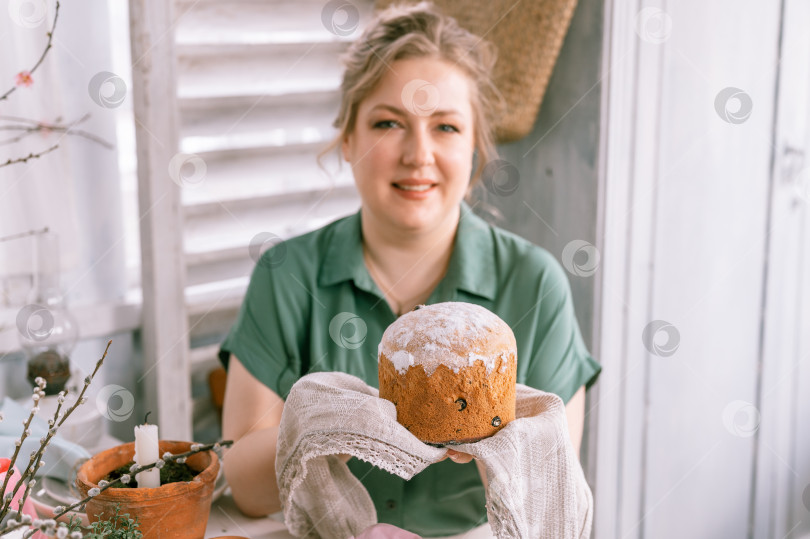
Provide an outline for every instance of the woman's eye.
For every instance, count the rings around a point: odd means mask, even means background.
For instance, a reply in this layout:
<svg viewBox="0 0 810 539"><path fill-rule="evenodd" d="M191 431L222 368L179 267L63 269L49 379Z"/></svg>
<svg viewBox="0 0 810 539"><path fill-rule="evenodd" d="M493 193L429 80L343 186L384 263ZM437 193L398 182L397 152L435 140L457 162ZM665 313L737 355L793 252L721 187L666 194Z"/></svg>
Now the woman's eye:
<svg viewBox="0 0 810 539"><path fill-rule="evenodd" d="M450 124L442 124L439 126L439 130L450 133L456 133L460 132L459 129L454 126Z"/></svg>
<svg viewBox="0 0 810 539"><path fill-rule="evenodd" d="M388 129L393 128L398 126L398 123L394 120L384 120L374 123L373 126L375 128Z"/></svg>

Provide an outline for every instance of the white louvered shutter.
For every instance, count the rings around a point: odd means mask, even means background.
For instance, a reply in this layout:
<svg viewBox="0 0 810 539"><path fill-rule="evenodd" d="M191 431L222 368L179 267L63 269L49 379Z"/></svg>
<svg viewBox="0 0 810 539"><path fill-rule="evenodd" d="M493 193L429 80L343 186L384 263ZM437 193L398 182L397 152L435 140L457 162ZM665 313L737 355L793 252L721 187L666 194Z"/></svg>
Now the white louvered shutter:
<svg viewBox="0 0 810 539"><path fill-rule="evenodd" d="M191 156L181 170L187 176L181 189L186 308L188 316L195 436L204 437L214 432L217 418L211 413L205 381L208 372L215 366L218 345L235 319L255 263L248 246L271 235L284 239L303 233L357 210L359 201L348 166L338 167L338 158L329 155L324 160L328 173L318 166L317 155L337 133L331 124L338 110L341 67L338 57L359 34L373 7L370 0L348 2L276 1L244 0L225 2L206 0L174 0L177 105L179 114L179 152ZM323 16L335 22L331 32Z"/></svg>

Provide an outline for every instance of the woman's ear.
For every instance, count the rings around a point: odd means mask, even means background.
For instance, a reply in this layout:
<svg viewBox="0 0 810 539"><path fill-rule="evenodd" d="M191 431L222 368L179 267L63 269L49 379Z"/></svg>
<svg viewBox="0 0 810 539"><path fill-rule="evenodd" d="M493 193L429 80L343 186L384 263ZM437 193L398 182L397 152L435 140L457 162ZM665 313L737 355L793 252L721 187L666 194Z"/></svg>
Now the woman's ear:
<svg viewBox="0 0 810 539"><path fill-rule="evenodd" d="M351 163L350 155L351 145L351 139L350 141L351 134L344 136L341 143L341 151L344 161Z"/></svg>

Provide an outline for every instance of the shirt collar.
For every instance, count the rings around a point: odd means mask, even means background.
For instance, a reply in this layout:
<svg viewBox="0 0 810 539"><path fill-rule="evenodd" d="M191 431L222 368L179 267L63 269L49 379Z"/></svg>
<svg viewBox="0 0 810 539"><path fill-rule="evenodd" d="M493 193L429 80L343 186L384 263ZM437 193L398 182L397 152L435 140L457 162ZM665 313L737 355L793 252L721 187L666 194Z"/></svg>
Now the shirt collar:
<svg viewBox="0 0 810 539"><path fill-rule="evenodd" d="M461 216L454 246L454 251L450 261L447 273L448 277L457 279L454 285L457 289L491 300L495 299L496 283L494 241L490 225L474 213L472 209L465 201L461 203Z"/></svg>
<svg viewBox="0 0 810 539"><path fill-rule="evenodd" d="M359 211L334 223L331 235L327 240L326 251L320 267L319 282L320 286L327 286L348 280L354 280L358 286L372 280L364 264L362 245L361 217Z"/></svg>
<svg viewBox="0 0 810 539"><path fill-rule="evenodd" d="M460 218L453 251L445 280L451 280L447 283L457 289L492 300L495 300L495 276L494 243L490 226L482 219L473 213L472 208L465 202L461 202L461 218ZM327 286L352 279L357 287L369 291L378 290L364 264L362 245L361 218L360 211L336 222L328 241L325 255L319 273L319 285Z"/></svg>

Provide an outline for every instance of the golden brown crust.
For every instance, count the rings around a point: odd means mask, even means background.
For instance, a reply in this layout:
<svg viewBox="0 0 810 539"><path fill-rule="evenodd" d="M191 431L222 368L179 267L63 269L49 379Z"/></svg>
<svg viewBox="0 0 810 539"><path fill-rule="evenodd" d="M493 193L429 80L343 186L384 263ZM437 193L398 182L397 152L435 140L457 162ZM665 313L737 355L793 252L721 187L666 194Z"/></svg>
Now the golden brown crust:
<svg viewBox="0 0 810 539"><path fill-rule="evenodd" d="M476 360L473 366L461 367L457 373L444 365L439 365L430 377L421 365L411 366L403 376L399 374L390 360L381 352L379 360L380 397L391 401L397 406L397 420L422 441L435 444L470 442L493 435L515 417L516 359L514 349L504 354L501 348L496 350L496 365L488 377L484 361Z"/></svg>

